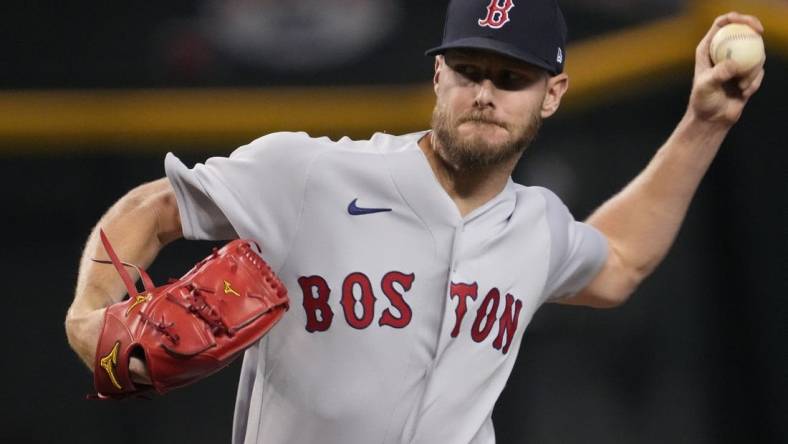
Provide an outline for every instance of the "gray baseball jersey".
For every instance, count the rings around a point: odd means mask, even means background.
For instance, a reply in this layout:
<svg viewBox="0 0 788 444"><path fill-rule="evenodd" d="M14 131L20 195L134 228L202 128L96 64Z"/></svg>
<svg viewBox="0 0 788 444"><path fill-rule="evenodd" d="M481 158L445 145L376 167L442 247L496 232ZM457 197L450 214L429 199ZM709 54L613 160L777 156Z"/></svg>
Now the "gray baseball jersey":
<svg viewBox="0 0 788 444"><path fill-rule="evenodd" d="M491 413L515 362L526 327L540 304L569 295L584 287L602 267L607 255L607 242L596 229L576 221L553 193L541 187L526 187L509 181L502 193L464 217L436 179L418 143L424 132L399 136L376 134L369 140L311 138L303 133L277 133L262 137L225 158L212 158L189 169L171 153L165 159L166 172L175 189L185 237L195 239L251 238L261 244L264 257L290 290L291 308L271 332L245 354L237 397L233 435L233 443L494 443Z"/></svg>

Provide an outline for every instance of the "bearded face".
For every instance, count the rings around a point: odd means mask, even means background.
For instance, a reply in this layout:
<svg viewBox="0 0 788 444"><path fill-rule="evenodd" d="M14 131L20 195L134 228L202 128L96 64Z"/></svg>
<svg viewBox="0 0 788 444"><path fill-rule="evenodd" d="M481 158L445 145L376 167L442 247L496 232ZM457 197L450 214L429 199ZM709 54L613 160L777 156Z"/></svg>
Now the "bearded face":
<svg viewBox="0 0 788 444"><path fill-rule="evenodd" d="M532 113L521 122L508 123L497 120L484 110L475 108L456 116L439 100L433 111L432 126L436 142L435 149L443 160L459 170L472 170L489 167L505 163L518 156L527 148L536 136L541 125L542 119L538 111Z"/></svg>

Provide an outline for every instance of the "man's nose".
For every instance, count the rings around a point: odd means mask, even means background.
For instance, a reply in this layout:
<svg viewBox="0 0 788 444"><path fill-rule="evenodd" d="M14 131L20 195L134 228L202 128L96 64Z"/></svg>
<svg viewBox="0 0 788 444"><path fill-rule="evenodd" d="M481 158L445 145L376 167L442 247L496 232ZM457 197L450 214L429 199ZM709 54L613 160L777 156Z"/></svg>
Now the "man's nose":
<svg viewBox="0 0 788 444"><path fill-rule="evenodd" d="M483 78L480 82L477 83L477 89L476 93L475 102L476 106L481 107L487 107L489 106L494 107L493 97L494 95L495 86L491 80L487 78Z"/></svg>

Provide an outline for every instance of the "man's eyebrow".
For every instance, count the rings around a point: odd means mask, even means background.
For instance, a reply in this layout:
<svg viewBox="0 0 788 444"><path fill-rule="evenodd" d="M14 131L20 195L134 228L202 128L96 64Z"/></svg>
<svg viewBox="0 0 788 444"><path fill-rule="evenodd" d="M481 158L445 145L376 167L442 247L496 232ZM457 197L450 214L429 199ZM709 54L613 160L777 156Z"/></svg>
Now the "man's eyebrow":
<svg viewBox="0 0 788 444"><path fill-rule="evenodd" d="M445 54L444 59L448 62L460 63L465 62L482 62L488 59L493 61L493 57L488 55L458 49L454 49L451 53ZM538 76L540 72L539 68L532 65L502 56L501 56L504 62L500 68L530 75Z"/></svg>
<svg viewBox="0 0 788 444"><path fill-rule="evenodd" d="M453 54L448 54L443 58L448 62L465 62L478 60L470 55L466 53L451 53Z"/></svg>
<svg viewBox="0 0 788 444"><path fill-rule="evenodd" d="M464 57L472 57L475 55L479 55L478 51L475 53L470 51L459 49L455 49L449 54Z"/></svg>

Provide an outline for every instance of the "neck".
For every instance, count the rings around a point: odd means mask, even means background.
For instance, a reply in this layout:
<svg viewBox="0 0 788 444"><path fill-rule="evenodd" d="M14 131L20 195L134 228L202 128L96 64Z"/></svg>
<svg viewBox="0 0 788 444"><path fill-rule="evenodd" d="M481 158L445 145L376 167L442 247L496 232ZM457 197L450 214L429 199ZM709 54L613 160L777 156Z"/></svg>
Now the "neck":
<svg viewBox="0 0 788 444"><path fill-rule="evenodd" d="M476 168L469 170L460 168L445 161L435 149L433 133L428 133L418 143L425 155L438 181L453 201L463 217L483 205L501 192L505 187L520 156L516 156L500 164Z"/></svg>

